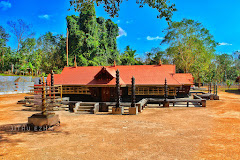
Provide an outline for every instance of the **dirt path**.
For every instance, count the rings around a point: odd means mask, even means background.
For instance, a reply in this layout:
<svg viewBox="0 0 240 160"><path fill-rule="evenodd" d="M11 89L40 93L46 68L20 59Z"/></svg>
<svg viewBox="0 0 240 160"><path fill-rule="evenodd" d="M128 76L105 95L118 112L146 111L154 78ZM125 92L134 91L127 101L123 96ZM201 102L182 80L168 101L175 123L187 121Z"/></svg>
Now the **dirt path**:
<svg viewBox="0 0 240 160"><path fill-rule="evenodd" d="M239 148L240 136L240 95L219 92L221 100L217 101L207 101L207 108L194 107L147 108L140 114L136 116L124 115L120 116L112 115L78 115L64 111L55 112L60 115L61 126L54 129L54 131L36 132L12 132L10 126L12 124L27 123L27 117L36 112L21 111L24 107L16 104L17 100L23 99L24 95L16 95L0 96L0 135L0 159L240 159L240 152Z"/></svg>

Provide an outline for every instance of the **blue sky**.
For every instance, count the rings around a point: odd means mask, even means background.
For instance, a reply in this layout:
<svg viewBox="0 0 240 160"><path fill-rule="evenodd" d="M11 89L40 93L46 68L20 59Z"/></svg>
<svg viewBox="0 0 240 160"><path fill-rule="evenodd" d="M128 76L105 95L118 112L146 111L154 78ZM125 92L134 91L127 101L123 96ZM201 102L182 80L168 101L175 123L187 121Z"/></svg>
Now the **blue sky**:
<svg viewBox="0 0 240 160"><path fill-rule="evenodd" d="M217 53L232 53L233 51L240 50L240 14L238 10L240 5L240 1L236 0L203 0L199 1L187 0L171 0L171 3L175 3L178 10L173 16L173 21L179 21L185 18L196 20L200 22L204 25L221 45L217 47ZM126 46L129 45L136 50L138 55L141 56L146 52L150 51L154 47L161 47L163 50L168 46L164 45L160 46L161 39L164 35L163 31L167 26L167 22L163 19L156 19L158 11L147 6L139 8L135 0L131 0L122 3L118 17L111 19L120 26L121 35L117 40L119 50L123 51ZM73 11L67 11L69 7L69 0L0 0L0 24L9 32L7 24L7 21L11 20L22 19L32 25L32 29L36 34L37 37L49 31L53 32L55 34L66 34L66 21L65 19L67 15L78 14ZM97 17L101 16L105 18L110 18L104 10L102 6L96 8L96 13ZM8 43L11 47L16 48L16 42L13 35Z"/></svg>

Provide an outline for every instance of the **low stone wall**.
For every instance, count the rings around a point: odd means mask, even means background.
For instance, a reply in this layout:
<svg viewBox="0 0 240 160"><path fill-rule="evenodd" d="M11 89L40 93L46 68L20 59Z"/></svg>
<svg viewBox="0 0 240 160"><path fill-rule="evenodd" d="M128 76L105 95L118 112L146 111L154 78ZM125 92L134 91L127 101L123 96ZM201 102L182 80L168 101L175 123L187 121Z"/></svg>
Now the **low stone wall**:
<svg viewBox="0 0 240 160"><path fill-rule="evenodd" d="M5 94L11 94L24 93L28 93L32 88L29 86L33 86L33 85L38 83L39 81L39 77L23 76L0 76L0 95ZM21 78L20 82L14 82L19 78Z"/></svg>

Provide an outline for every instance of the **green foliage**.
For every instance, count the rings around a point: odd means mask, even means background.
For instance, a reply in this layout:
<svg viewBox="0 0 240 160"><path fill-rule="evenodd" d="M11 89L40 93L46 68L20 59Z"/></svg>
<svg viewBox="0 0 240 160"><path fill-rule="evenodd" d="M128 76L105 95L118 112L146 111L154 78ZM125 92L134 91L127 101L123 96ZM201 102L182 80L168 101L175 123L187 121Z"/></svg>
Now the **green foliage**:
<svg viewBox="0 0 240 160"><path fill-rule="evenodd" d="M163 51L159 48L151 48L153 49L149 52L147 52L145 56L146 56L146 61L144 62L148 65L158 65L161 59L162 64L168 64L172 63L171 60L172 59L168 56L166 51Z"/></svg>
<svg viewBox="0 0 240 160"><path fill-rule="evenodd" d="M8 21L7 23L8 25L10 30L16 38L17 40L18 45L17 50L18 52L20 48L25 39L28 38L32 37L35 33L31 32L31 26L32 25L28 24L21 19L16 20L18 21Z"/></svg>
<svg viewBox="0 0 240 160"><path fill-rule="evenodd" d="M84 3L81 8L79 17L74 15L70 16L67 16L67 24L69 32L69 64L70 66L74 64L74 58L76 54L77 60L77 64L81 66L85 66L92 65L90 66L101 65L111 65L114 61L119 61L119 53L117 50L116 38L118 35L118 28L117 24L115 24L110 20L106 20L102 17L96 18L94 4L89 2L90 3Z"/></svg>
<svg viewBox="0 0 240 160"><path fill-rule="evenodd" d="M228 91L231 86L233 82L231 80L227 80L226 82L228 89Z"/></svg>
<svg viewBox="0 0 240 160"><path fill-rule="evenodd" d="M168 28L166 30L166 34L164 40L161 42L169 44L169 48L167 50L168 54L172 59L173 63L176 64L177 69L186 73L190 72L194 74L195 79L199 82L205 77L209 69L209 65L210 65L214 57L215 48L217 44L214 40L213 37L206 28L203 27L201 23L188 19L184 19L179 22L174 22L170 23Z"/></svg>
<svg viewBox="0 0 240 160"><path fill-rule="evenodd" d="M7 41L9 40L10 36L8 33L7 34L5 30L1 25L0 28L0 65L2 69L6 68L6 62L5 62L7 54L9 54L10 48L6 46Z"/></svg>
<svg viewBox="0 0 240 160"><path fill-rule="evenodd" d="M70 0L70 4L74 9L76 11L81 11L83 7L84 8L86 3L94 3L94 2L98 5L104 4L103 5L104 7L106 12L112 17L118 16L118 13L120 9L120 5L122 2L122 0L88 0L90 1L82 0ZM172 16L174 11L176 11L175 4L171 4L171 6L167 0L159 0L155 1L151 0L140 0L142 1L136 0L136 3L140 5L138 6L141 8L145 5L147 5L152 8L157 9L159 13L158 18L163 18L163 17L168 21L170 20Z"/></svg>
<svg viewBox="0 0 240 160"><path fill-rule="evenodd" d="M222 54L220 55L216 55L216 59L214 64L216 65L216 79L220 82L226 82L227 79L234 80L236 79L239 74L239 66L238 59L234 59L234 56L232 55L226 54Z"/></svg>
<svg viewBox="0 0 240 160"><path fill-rule="evenodd" d="M1 47L6 47L6 42L9 40L10 36L8 33L7 34L5 30L1 25L0 27L0 47L3 48Z"/></svg>
<svg viewBox="0 0 240 160"><path fill-rule="evenodd" d="M121 54L121 57L120 57L122 65L134 65L138 64L138 62L136 58L136 50L132 50L129 45L128 46L127 45L123 54Z"/></svg>

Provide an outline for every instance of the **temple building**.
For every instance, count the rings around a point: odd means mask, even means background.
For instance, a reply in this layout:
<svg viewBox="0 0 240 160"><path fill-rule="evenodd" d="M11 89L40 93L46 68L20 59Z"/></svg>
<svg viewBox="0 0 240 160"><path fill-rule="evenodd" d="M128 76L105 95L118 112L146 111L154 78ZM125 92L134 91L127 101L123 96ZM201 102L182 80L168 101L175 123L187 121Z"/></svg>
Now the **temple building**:
<svg viewBox="0 0 240 160"><path fill-rule="evenodd" d="M70 97L70 101L80 100L78 101L107 102L115 101L116 89L115 91L116 81L116 71L119 70L120 74L120 88L121 100L126 102L131 100L131 79L134 75L136 89L135 93L136 95L136 99L149 98L162 98L164 95L164 87L165 79L167 80L168 90L168 98L182 97L187 96L189 93L191 85L193 85L193 76L189 73L176 73L175 69L175 65L121 65L117 66L90 66L68 67L64 68L61 74L54 74L54 85L61 85L62 95L66 97ZM47 80L50 84L50 76L49 74Z"/></svg>

